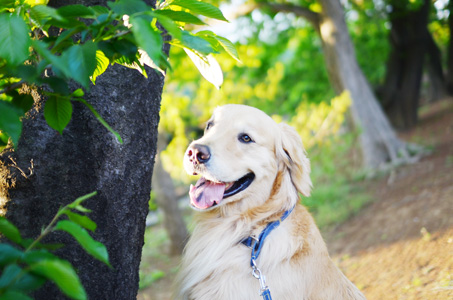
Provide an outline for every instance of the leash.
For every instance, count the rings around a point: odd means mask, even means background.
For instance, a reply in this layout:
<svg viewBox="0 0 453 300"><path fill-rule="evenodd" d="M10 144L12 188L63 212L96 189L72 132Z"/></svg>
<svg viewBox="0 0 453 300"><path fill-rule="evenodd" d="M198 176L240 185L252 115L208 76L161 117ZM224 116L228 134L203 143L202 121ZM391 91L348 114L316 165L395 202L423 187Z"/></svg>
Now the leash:
<svg viewBox="0 0 453 300"><path fill-rule="evenodd" d="M268 287L265 281L265 276L257 266L256 261L258 258L263 244L265 239L270 233L272 231L280 225L280 223L284 221L294 209L293 206L290 210L286 211L280 219L276 221L269 223L265 228L259 235L258 237L254 236L251 236L240 242L251 249L251 259L250 263L252 270L252 274L255 278L259 280L260 286L260 296L262 296L264 300L272 300L270 292Z"/></svg>

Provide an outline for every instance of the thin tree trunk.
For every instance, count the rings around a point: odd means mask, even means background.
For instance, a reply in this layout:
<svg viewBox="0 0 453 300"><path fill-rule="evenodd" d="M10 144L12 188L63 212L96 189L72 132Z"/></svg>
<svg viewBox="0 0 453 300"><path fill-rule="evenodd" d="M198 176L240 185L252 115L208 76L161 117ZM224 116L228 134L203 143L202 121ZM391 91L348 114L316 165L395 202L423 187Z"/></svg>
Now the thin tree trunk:
<svg viewBox="0 0 453 300"><path fill-rule="evenodd" d="M448 47L447 60L447 73L446 80L447 90L450 95L453 95L453 37L452 39L453 33L453 1L449 1L448 6L449 11L450 13L448 19L449 28L450 36Z"/></svg>
<svg viewBox="0 0 453 300"><path fill-rule="evenodd" d="M325 56L328 72L332 83L337 93L348 90L352 99L352 105L351 110L355 125L362 130L360 137L362 152L365 165L369 167L376 167L384 163L391 162L398 162L400 154L407 156L405 148L405 143L398 138L380 106L356 60L355 53L344 18L343 8L338 0L320 0L323 9L321 15L319 29Z"/></svg>
<svg viewBox="0 0 453 300"><path fill-rule="evenodd" d="M189 236L187 229L180 210L178 206L178 200L175 191L172 179L168 173L166 172L158 155L156 159L155 168L152 180L152 184L153 190L156 196L157 205L162 209L164 216L163 224L170 239L170 247L169 251L171 255L181 255ZM159 154L166 146L163 138L159 138L158 145Z"/></svg>
<svg viewBox="0 0 453 300"><path fill-rule="evenodd" d="M139 267L144 239L145 221L147 213L156 148L160 103L164 77L148 68L148 79L144 78L139 72L119 65L109 66L105 73L99 77L85 98L122 137L125 143L120 144L113 135L106 130L86 107L79 103L74 103L73 118L61 136L46 124L43 115L43 99L37 100L36 109L29 117L23 120L23 132L15 152L1 154L0 198L7 198L7 218L17 225L25 237L36 237L44 225L48 224L60 207L89 192L97 191L99 195L87 201L85 206L92 210L89 216L97 223L98 227L93 237L106 245L113 269L109 268L90 256L65 233L52 234L47 241L66 244L56 254L73 262L90 299L136 299L139 280ZM53 284L48 284L34 294L34 299L66 299ZM86 5L99 4L99 1L75 1ZM70 1L55 2L68 5ZM23 176L19 169L25 171Z"/></svg>
<svg viewBox="0 0 453 300"><path fill-rule="evenodd" d="M361 130L360 141L364 167L373 168L388 163L397 163L409 159L409 155L406 149L406 144L398 138L393 128L384 113L370 87L368 82L358 64L352 42L345 22L343 9L339 0L320 0L322 12L316 13L304 7L287 4L264 3L260 5L269 7L275 11L291 12L309 21L315 28L320 36L330 81L337 94L347 90L350 94L352 101L351 113L356 127Z"/></svg>
<svg viewBox="0 0 453 300"><path fill-rule="evenodd" d="M442 55L432 36L426 28L426 32L428 36L427 43L427 61L425 62L427 69L430 85L429 90L428 101L433 102L444 98L447 94L446 82L443 70L441 59Z"/></svg>
<svg viewBox="0 0 453 300"><path fill-rule="evenodd" d="M395 127L404 129L408 129L416 125L418 119L417 114L419 103L423 71L423 67L430 40L430 35L427 29L428 16L430 5L430 0L425 0L422 6L417 10L408 10L403 2L397 0L391 2L392 6L392 11L390 15L391 24L390 41L392 48L390 56L387 65L386 77L383 89L382 98L386 112Z"/></svg>

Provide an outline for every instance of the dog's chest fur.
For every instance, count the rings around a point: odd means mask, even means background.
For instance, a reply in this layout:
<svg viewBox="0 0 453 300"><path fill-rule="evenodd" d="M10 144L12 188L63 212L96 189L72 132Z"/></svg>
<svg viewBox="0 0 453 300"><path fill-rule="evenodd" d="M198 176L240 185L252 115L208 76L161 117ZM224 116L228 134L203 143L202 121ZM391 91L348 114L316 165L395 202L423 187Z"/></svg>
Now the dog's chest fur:
<svg viewBox="0 0 453 300"><path fill-rule="evenodd" d="M182 299L220 299L260 299L259 292L260 286L258 280L252 276L250 264L251 250L240 242L245 237L243 233L253 231L246 222L215 219L213 220L202 220L197 226L187 247L182 268ZM310 249L304 249L304 240L317 231L311 233L310 222L290 222L285 221L265 239L257 265L266 277L266 282L272 294L275 299L304 299L295 297L293 295L302 295L307 292L303 283L308 280L301 280L300 268L304 260L304 253L308 253ZM311 218L302 206L297 206L291 218L306 217ZM222 233L215 235L211 233Z"/></svg>

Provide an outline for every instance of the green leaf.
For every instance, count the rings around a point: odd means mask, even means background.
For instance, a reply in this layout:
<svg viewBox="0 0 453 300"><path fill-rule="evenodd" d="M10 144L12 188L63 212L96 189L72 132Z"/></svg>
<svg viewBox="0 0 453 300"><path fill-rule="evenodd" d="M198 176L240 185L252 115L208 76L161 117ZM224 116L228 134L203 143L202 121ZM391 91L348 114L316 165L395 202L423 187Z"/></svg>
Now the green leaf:
<svg viewBox="0 0 453 300"><path fill-rule="evenodd" d="M32 7L38 5L47 5L49 1L50 0L24 0L26 1L22 1L26 4Z"/></svg>
<svg viewBox="0 0 453 300"><path fill-rule="evenodd" d="M192 61L195 65L203 77L211 83L212 83L218 90L223 83L223 74L219 64L212 55L208 55L205 59L201 58L199 55L188 49L184 49L187 54Z"/></svg>
<svg viewBox="0 0 453 300"><path fill-rule="evenodd" d="M33 248L36 249L43 249L51 251L54 251L62 248L63 246L64 248L64 244L59 244L55 243L51 244L45 243L47 244L39 243L34 243L36 242L32 239L23 239L21 245L23 248L27 249L33 244L34 244Z"/></svg>
<svg viewBox="0 0 453 300"><path fill-rule="evenodd" d="M45 77L43 80L44 83L49 85L52 90L56 93L63 95L67 95L69 94L69 90L68 83L67 81L61 78L52 76L53 77Z"/></svg>
<svg viewBox="0 0 453 300"><path fill-rule="evenodd" d="M143 18L135 18L131 17L130 19L131 29L137 42L138 46L144 50L155 64L159 67L162 56L162 49L163 41L160 33L151 26L151 22Z"/></svg>
<svg viewBox="0 0 453 300"><path fill-rule="evenodd" d="M30 272L44 277L54 282L60 289L64 294L73 299L78 299L83 300L87 299L86 293L72 265L68 262L63 260L57 259L49 259L40 261L30 266Z"/></svg>
<svg viewBox="0 0 453 300"><path fill-rule="evenodd" d="M90 7L97 16L105 14L109 14L109 9L107 7L98 5L95 5Z"/></svg>
<svg viewBox="0 0 453 300"><path fill-rule="evenodd" d="M22 240L21 234L20 233L16 226L15 226L5 218L0 216L0 233L2 234L11 241L17 244L19 244Z"/></svg>
<svg viewBox="0 0 453 300"><path fill-rule="evenodd" d="M22 269L16 264L12 264L8 265L4 268L0 278L0 290L12 284L19 278L22 271Z"/></svg>
<svg viewBox="0 0 453 300"><path fill-rule="evenodd" d="M12 8L16 6L15 3L17 1L13 0L1 0L0 3L0 11L2 11L2 9L7 9Z"/></svg>
<svg viewBox="0 0 453 300"><path fill-rule="evenodd" d="M43 277L27 273L27 269L23 270L15 264L11 264L5 268L5 270L9 268L12 273L8 276L2 277L0 280L0 286L8 285L7 290L16 290L25 291L29 292L37 289L43 285L45 281ZM24 253L23 256L27 255L29 253ZM52 254L46 252L50 255ZM56 258L53 254L52 256Z"/></svg>
<svg viewBox="0 0 453 300"><path fill-rule="evenodd" d="M37 263L43 260L52 260L59 259L57 256L46 250L45 250L39 249L41 250L33 250L25 252L23 256L23 261L29 265L32 265Z"/></svg>
<svg viewBox="0 0 453 300"><path fill-rule="evenodd" d="M57 9L44 5L36 5L30 9L30 18L33 23L42 29L45 25L47 29L51 25L62 28L71 28L81 26L85 26L83 22L78 21L75 17L65 16L60 15ZM62 9L64 11L66 10Z"/></svg>
<svg viewBox="0 0 453 300"><path fill-rule="evenodd" d="M23 253L23 252L8 244L0 244L0 266L2 266L15 262L20 258L22 257Z"/></svg>
<svg viewBox="0 0 453 300"><path fill-rule="evenodd" d="M175 0L170 4L172 5L176 5L187 9L196 14L199 14L207 17L229 22L227 20L219 9L211 4L200 1L194 0Z"/></svg>
<svg viewBox="0 0 453 300"><path fill-rule="evenodd" d="M0 132L0 151L2 151L4 147L6 147L8 143L9 137L10 136L5 133L1 131Z"/></svg>
<svg viewBox="0 0 453 300"><path fill-rule="evenodd" d="M120 135L105 121L93 107L93 106L86 101L86 100L79 98L75 99L73 99L79 101L86 105L95 116L102 125L106 128L113 134L115 135L121 145L123 142L123 141Z"/></svg>
<svg viewBox="0 0 453 300"><path fill-rule="evenodd" d="M71 119L72 115L72 109L73 111L72 105L69 99L61 97L54 96L50 96L47 100L45 104L44 111L44 116L47 122L50 127L56 130L61 134Z"/></svg>
<svg viewBox="0 0 453 300"><path fill-rule="evenodd" d="M173 21L186 23L191 24L200 25L204 25L206 24L197 17L189 13L181 11L175 11L166 9L164 10L155 10L154 13L160 15L167 17L173 20Z"/></svg>
<svg viewBox="0 0 453 300"><path fill-rule="evenodd" d="M122 65L129 68L134 69L138 71L142 74L143 74L146 79L147 77L146 71L144 65L145 64L147 64L156 69L158 68L149 58L147 54L143 50L139 50L137 57L135 59L131 60L124 56L118 58L113 62ZM148 60L144 60L145 56Z"/></svg>
<svg viewBox="0 0 453 300"><path fill-rule="evenodd" d="M122 55L123 56L127 57L128 59L133 60L136 56L138 49L139 48L135 45L135 41L133 42L130 41L126 39L121 39L123 40L114 40L110 45L112 46L113 50Z"/></svg>
<svg viewBox="0 0 453 300"><path fill-rule="evenodd" d="M81 203L94 196L97 195L97 191L94 191L94 192L87 194L83 196L79 197L71 203L67 205L67 207L73 209L80 205Z"/></svg>
<svg viewBox="0 0 453 300"><path fill-rule="evenodd" d="M66 214L71 221L83 227L84 228L89 230L93 232L95 231L97 227L96 223L86 216L71 212L72 211L65 211L64 213Z"/></svg>
<svg viewBox="0 0 453 300"><path fill-rule="evenodd" d="M186 31L183 31L183 36L181 41L176 40L172 41L171 44L177 46L191 50L192 52L195 51L205 56L211 53L214 53L215 51L209 42L202 38L194 35Z"/></svg>
<svg viewBox="0 0 453 300"><path fill-rule="evenodd" d="M26 270L24 270L16 264L11 264L6 266L0 278L0 289L13 290L24 291L29 292L35 290L43 285L46 279L32 274L28 274Z"/></svg>
<svg viewBox="0 0 453 300"><path fill-rule="evenodd" d="M91 255L97 259L103 262L107 265L110 266L107 249L103 244L95 240L89 235L87 231L77 224L67 220L59 221L55 227L55 230L61 230L66 232L72 235L83 248Z"/></svg>
<svg viewBox="0 0 453 300"><path fill-rule="evenodd" d="M95 17L95 12L91 9L90 8L83 5L77 4L75 5L69 5L63 6L57 9L57 13L63 17L86 18L90 18Z"/></svg>
<svg viewBox="0 0 453 300"><path fill-rule="evenodd" d="M61 28L69 29L82 26L82 27L86 25L85 24L75 18L67 17L63 17L57 14L54 16L55 17L50 19L46 22L46 26L53 26Z"/></svg>
<svg viewBox="0 0 453 300"><path fill-rule="evenodd" d="M22 81L30 83L40 83L41 77L41 72L39 71L37 66L27 65L19 65L15 70L15 77L20 78L21 78Z"/></svg>
<svg viewBox="0 0 453 300"><path fill-rule="evenodd" d="M155 17L160 24L166 29L169 34L175 38L180 39L182 36L182 31L178 25L170 18L162 14L157 13L155 13L159 11L154 11L156 12L151 12L147 14L150 16Z"/></svg>
<svg viewBox="0 0 453 300"><path fill-rule="evenodd" d="M122 15L131 15L135 13L146 11L151 9L141 0L118 0L120 1L112 2L107 2L107 5L117 14L121 16Z"/></svg>
<svg viewBox="0 0 453 300"><path fill-rule="evenodd" d="M232 42L225 38L217 35L214 33L210 31L201 31L196 33L197 36L204 37L211 37L215 39L220 45L226 53L227 53L237 61L240 62L239 56L236 48Z"/></svg>
<svg viewBox="0 0 453 300"><path fill-rule="evenodd" d="M9 103L4 101L0 101L0 130L6 133L11 139L14 145L17 146L19 138L21 134L22 128L22 124L20 120L20 116L17 111L15 107Z"/></svg>
<svg viewBox="0 0 453 300"><path fill-rule="evenodd" d="M35 49L48 63L52 64L52 68L56 73L59 72L63 73L67 78L72 78L71 75L71 71L68 66L68 63L63 60L61 56L57 56L51 53L48 49L50 46L44 42L39 40L33 40L32 44Z"/></svg>
<svg viewBox="0 0 453 300"><path fill-rule="evenodd" d="M108 66L110 61L109 60L101 50L97 50L96 53L96 68L94 72L90 78L93 84L95 84L95 81L97 77L103 73L104 73Z"/></svg>
<svg viewBox="0 0 453 300"><path fill-rule="evenodd" d="M29 13L31 21L37 26L41 28L50 20L53 18L57 18L57 19L61 20L61 18L57 13L56 9L45 5L37 5L30 8Z"/></svg>
<svg viewBox="0 0 453 300"><path fill-rule="evenodd" d="M20 110L24 114L31 109L32 105L33 105L34 101L32 96L28 94L18 94L18 95L14 97L11 103Z"/></svg>
<svg viewBox="0 0 453 300"><path fill-rule="evenodd" d="M74 208L74 209L84 213L88 213L92 212L91 210L84 207L80 205L79 205Z"/></svg>
<svg viewBox="0 0 453 300"><path fill-rule="evenodd" d="M76 97L82 97L84 96L84 92L83 90L79 88L80 89L76 89L71 95L71 96Z"/></svg>
<svg viewBox="0 0 453 300"><path fill-rule="evenodd" d="M0 296L0 300L34 300L31 298L22 292L9 290Z"/></svg>
<svg viewBox="0 0 453 300"><path fill-rule="evenodd" d="M54 53L58 53L62 51L62 48L67 47L73 44L73 42L71 39L73 36L81 32L85 29L83 26L78 26L80 27L77 27L65 30L59 34L58 38L57 39L54 43L52 48L52 52Z"/></svg>
<svg viewBox="0 0 453 300"><path fill-rule="evenodd" d="M8 14L0 14L0 57L6 60L7 64L12 66L20 64L28 58L29 54L29 47L31 44L31 40L29 36L29 29L25 22L19 16Z"/></svg>
<svg viewBox="0 0 453 300"><path fill-rule="evenodd" d="M93 73L96 67L96 44L89 42L82 45L75 45L69 48L62 54L62 58L63 62L65 62L70 73L65 75L70 77L79 82L84 87L88 89L90 84L90 80L89 78Z"/></svg>
<svg viewBox="0 0 453 300"><path fill-rule="evenodd" d="M11 289L29 292L33 291L41 287L46 281L46 279L40 276L32 274L24 273L15 283L10 286Z"/></svg>

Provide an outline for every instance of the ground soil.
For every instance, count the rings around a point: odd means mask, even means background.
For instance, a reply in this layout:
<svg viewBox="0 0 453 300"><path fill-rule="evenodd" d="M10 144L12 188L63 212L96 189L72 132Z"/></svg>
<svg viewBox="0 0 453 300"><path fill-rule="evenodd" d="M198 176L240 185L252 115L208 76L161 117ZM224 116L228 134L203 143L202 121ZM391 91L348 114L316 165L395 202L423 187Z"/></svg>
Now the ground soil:
<svg viewBox="0 0 453 300"><path fill-rule="evenodd" d="M453 299L453 99L436 103L421 110L420 121L416 128L400 135L403 139L430 147L432 152L416 163L400 167L378 178L362 183L375 200L348 221L323 233L333 259L339 267L364 293L368 299ZM174 271L139 293L139 300L162 300L169 298ZM170 258L160 263L160 268L174 269L179 258Z"/></svg>
<svg viewBox="0 0 453 300"><path fill-rule="evenodd" d="M379 179L364 183L376 200L363 210L356 216L324 235L332 257L344 272L364 293L370 299L453 299L453 100L436 103L422 110L418 127L401 135L403 139L432 147L432 153L414 164L404 166L397 169Z"/></svg>

